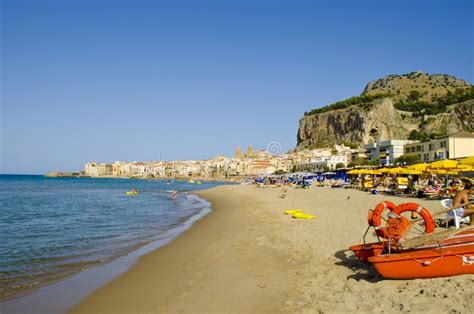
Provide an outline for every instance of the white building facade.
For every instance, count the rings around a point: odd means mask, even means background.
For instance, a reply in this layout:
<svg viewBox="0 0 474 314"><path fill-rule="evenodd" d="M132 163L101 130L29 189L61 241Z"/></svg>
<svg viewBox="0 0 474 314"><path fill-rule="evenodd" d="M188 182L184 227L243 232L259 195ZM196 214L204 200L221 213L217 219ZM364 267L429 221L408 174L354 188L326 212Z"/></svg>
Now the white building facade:
<svg viewBox="0 0 474 314"><path fill-rule="evenodd" d="M394 160L404 154L404 145L412 143L415 143L415 141L405 140L387 140L385 141L377 142L364 145L366 151L365 153L368 160L373 161L379 159L381 164L385 166L394 165Z"/></svg>

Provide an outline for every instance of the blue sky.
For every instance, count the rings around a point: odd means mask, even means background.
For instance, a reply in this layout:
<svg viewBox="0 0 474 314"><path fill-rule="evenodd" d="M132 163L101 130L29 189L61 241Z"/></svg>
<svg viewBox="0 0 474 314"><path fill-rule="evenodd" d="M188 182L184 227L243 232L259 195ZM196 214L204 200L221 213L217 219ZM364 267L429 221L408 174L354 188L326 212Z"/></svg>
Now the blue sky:
<svg viewBox="0 0 474 314"><path fill-rule="evenodd" d="M0 173L42 173L54 170L78 170L88 161L112 162L116 160L203 159L219 154L232 155L236 145L263 148L271 141L279 141L284 152L295 147L299 119L305 111L359 94L367 82L389 74L399 74L420 70L430 73L448 73L473 83L473 1L132 1L4 1L1 13L2 28L1 41L2 72Z"/></svg>

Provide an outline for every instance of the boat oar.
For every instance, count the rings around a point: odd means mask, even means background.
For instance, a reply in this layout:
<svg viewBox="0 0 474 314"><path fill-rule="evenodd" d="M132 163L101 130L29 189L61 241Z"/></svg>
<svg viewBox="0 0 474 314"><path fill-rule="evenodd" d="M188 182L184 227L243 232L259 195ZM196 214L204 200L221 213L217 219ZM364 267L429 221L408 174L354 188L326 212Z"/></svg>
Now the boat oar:
<svg viewBox="0 0 474 314"><path fill-rule="evenodd" d="M414 238L408 239L400 243L403 249L409 249L429 244L438 243L448 237L455 234L469 230L474 229L474 226L468 226L461 229L453 229L440 232L436 233L428 234Z"/></svg>

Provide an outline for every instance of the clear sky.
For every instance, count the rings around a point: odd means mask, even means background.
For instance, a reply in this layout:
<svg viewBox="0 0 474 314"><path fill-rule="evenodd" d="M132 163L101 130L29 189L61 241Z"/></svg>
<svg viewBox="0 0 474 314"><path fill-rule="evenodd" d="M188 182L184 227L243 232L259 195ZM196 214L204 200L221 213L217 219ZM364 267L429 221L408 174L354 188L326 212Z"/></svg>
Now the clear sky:
<svg viewBox="0 0 474 314"><path fill-rule="evenodd" d="M218 154L232 155L236 146L262 148L272 141L280 142L283 152L295 147L299 119L307 110L360 94L367 82L389 74L399 74L420 70L430 73L448 73L473 83L473 1L119 1L80 1L2 0L1 52L2 68L0 173L42 173L54 170L79 170L88 161L104 162L167 159L206 159Z"/></svg>

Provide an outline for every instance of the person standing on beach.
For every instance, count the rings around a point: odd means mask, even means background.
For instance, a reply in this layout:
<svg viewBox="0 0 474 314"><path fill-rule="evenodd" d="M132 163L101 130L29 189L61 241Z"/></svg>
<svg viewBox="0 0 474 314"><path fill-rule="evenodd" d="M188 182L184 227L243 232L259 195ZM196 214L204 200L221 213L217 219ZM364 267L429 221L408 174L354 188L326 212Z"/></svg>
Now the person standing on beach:
<svg viewBox="0 0 474 314"><path fill-rule="evenodd" d="M456 193L453 199L453 208L455 208L458 215L463 217L470 216L470 226L474 225L474 206L471 204L467 204L469 201L469 197L471 193L472 185L471 181L465 181L464 188Z"/></svg>

